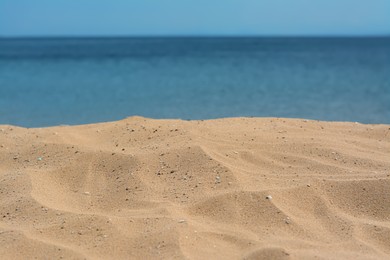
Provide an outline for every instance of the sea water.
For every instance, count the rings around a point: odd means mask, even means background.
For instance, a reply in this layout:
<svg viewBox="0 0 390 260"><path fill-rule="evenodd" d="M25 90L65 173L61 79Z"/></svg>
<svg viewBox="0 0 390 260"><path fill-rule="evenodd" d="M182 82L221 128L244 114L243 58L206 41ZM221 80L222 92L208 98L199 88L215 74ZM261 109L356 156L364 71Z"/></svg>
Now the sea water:
<svg viewBox="0 0 390 260"><path fill-rule="evenodd" d="M207 119L226 117L281 117L339 121L356 121L366 123L390 123L390 38L308 38L226 37L222 38L204 37L175 37L159 38L38 38L0 39L0 124L10 124L28 127L38 127L65 124L81 124L116 120L135 115L156 118Z"/></svg>

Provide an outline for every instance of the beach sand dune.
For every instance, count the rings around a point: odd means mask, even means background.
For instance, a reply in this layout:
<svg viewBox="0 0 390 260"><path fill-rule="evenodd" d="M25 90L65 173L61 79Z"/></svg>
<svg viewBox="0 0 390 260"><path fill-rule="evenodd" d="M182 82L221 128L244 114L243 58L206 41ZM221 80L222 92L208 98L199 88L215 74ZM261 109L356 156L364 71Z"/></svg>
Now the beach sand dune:
<svg viewBox="0 0 390 260"><path fill-rule="evenodd" d="M155 120L138 117L132 117L121 121L89 125L29 129L12 126L0 126L0 253L1 259L186 259L390 259L390 126L275 118L237 118L199 121Z"/></svg>

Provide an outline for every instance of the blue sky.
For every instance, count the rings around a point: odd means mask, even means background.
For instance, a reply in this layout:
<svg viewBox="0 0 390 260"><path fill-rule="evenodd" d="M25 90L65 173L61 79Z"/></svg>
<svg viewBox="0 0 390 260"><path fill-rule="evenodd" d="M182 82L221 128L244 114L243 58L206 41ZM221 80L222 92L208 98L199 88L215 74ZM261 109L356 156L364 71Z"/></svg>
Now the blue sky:
<svg viewBox="0 0 390 260"><path fill-rule="evenodd" d="M21 36L102 35L376 35L385 34L390 35L390 0L0 0L0 36Z"/></svg>

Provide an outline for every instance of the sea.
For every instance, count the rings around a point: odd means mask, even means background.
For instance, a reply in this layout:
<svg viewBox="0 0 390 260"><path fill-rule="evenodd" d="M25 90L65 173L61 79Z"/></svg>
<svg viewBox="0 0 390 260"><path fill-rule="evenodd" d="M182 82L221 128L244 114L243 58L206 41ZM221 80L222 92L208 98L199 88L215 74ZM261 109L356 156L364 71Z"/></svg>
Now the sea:
<svg viewBox="0 0 390 260"><path fill-rule="evenodd" d="M26 127L39 127L82 124L119 120L134 115L152 118L178 118L186 120L193 120L232 117L275 117L298 118L332 121L348 121L366 123L390 123L390 37L353 37L349 38L325 37L123 37L116 38L105 37L101 38L0 38L0 124L8 124Z"/></svg>

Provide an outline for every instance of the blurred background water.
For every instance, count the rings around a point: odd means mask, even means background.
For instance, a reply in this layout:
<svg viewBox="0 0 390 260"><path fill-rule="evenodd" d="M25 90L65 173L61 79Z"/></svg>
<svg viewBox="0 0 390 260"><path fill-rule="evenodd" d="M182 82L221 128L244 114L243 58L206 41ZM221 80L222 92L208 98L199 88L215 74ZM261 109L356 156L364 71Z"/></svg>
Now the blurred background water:
<svg viewBox="0 0 390 260"><path fill-rule="evenodd" d="M133 115L158 118L204 119L243 116L270 117L287 117L342 121L357 121L365 123L390 123L390 38L199 38L66 38L0 39L0 124L10 124L29 127L37 127L64 124L81 124L117 120Z"/></svg>

